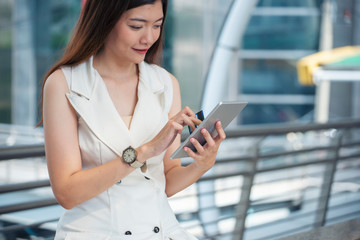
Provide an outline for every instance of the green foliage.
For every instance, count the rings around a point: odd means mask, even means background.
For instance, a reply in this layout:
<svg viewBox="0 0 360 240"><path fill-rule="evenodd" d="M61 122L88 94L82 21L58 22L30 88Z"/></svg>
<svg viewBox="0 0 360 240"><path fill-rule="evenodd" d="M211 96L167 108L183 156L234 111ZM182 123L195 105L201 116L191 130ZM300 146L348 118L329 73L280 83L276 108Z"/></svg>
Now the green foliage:
<svg viewBox="0 0 360 240"><path fill-rule="evenodd" d="M66 33L53 33L51 37L51 48L54 49L60 49L64 48L67 44L69 39L69 35Z"/></svg>
<svg viewBox="0 0 360 240"><path fill-rule="evenodd" d="M1 30L0 28L0 48L5 48L3 49L10 48L11 48L12 42L12 37L11 30Z"/></svg>

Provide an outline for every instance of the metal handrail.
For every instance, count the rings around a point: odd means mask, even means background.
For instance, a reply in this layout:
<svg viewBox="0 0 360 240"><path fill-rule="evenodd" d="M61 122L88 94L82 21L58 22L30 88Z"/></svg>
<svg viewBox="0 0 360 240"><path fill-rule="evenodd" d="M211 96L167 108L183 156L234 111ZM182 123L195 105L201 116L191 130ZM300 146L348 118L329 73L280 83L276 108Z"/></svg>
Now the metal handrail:
<svg viewBox="0 0 360 240"><path fill-rule="evenodd" d="M23 230L25 228L34 228L39 227L44 224L46 223L58 221L60 219L56 218L53 218L55 219L45 220L47 221L42 221L30 224L16 225L12 226L4 227L0 229L0 233L12 232L20 230Z"/></svg>
<svg viewBox="0 0 360 240"><path fill-rule="evenodd" d="M0 161L8 160L11 159L18 159L34 157L41 157L45 156L45 150L43 142L42 144L28 145L20 145L12 146L0 147Z"/></svg>
<svg viewBox="0 0 360 240"><path fill-rule="evenodd" d="M348 120L344 120L340 122L318 123L311 123L285 124L276 124L260 126L247 126L238 128L234 128L226 130L226 135L228 139L242 137L254 137L274 135L282 135L291 132L301 132L316 131L330 129L355 128L360 126L360 119L350 119ZM33 155L38 156L45 156L44 144L38 144L34 145L8 146L0 146L0 160L16 159L23 158ZM183 133L181 137L183 142L190 134ZM24 157L23 152L29 154Z"/></svg>
<svg viewBox="0 0 360 240"><path fill-rule="evenodd" d="M0 194L4 193L8 193L17 191L33 189L35 188L46 187L50 186L50 181L47 179L44 180L32 181L31 182L19 183L14 184L0 185Z"/></svg>
<svg viewBox="0 0 360 240"><path fill-rule="evenodd" d="M360 119L346 119L348 120L343 120L339 122L317 123L308 123L286 124L273 124L269 125L257 126L244 127L236 129L231 129L227 134L227 138L240 137L251 137L260 136L279 135L283 135L290 132L303 132L324 130L329 129L358 128L360 123Z"/></svg>
<svg viewBox="0 0 360 240"><path fill-rule="evenodd" d="M22 203L14 204L3 206L0 207L0 215L3 214L10 213L27 210L44 207L49 206L57 205L58 203L55 198L47 198L49 199L45 199L28 202Z"/></svg>
<svg viewBox="0 0 360 240"><path fill-rule="evenodd" d="M273 135L283 135L290 132L300 132L317 131L331 129L355 128L359 127L360 119L345 119L338 122L318 123L301 123L279 124L257 125L255 126L251 125L247 125L236 128L225 129L227 139L242 137L259 137ZM183 141L190 135L184 132L181 137Z"/></svg>

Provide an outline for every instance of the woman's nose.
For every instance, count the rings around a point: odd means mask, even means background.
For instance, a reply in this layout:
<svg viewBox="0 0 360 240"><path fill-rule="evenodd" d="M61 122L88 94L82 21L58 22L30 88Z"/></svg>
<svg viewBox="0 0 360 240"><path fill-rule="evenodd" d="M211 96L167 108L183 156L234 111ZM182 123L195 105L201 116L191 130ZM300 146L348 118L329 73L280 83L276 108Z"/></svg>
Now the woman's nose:
<svg viewBox="0 0 360 240"><path fill-rule="evenodd" d="M147 29L144 33L140 41L140 43L145 44L152 44L154 40L155 36L155 30L151 29Z"/></svg>

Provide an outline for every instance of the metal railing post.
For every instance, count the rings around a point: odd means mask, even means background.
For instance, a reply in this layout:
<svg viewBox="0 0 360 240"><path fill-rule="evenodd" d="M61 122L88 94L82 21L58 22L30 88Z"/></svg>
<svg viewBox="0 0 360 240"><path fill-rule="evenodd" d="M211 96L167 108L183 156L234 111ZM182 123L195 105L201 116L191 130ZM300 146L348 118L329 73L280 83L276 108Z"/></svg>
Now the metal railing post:
<svg viewBox="0 0 360 240"><path fill-rule="evenodd" d="M331 195L331 193L334 177L336 170L339 157L339 151L341 147L343 133L341 132L337 134L332 142L336 144L335 149L333 155L332 162L326 165L324 173L323 182L321 188L318 205L315 218L314 227L315 228L321 227L325 225L329 202L329 199Z"/></svg>
<svg viewBox="0 0 360 240"><path fill-rule="evenodd" d="M219 209L218 209L211 206L216 206L215 195L216 194L215 187L215 180L209 181L199 182L196 184L198 193L199 194L198 199L198 209L199 207L198 213L199 219L202 225L205 236L210 236L218 232L218 224L216 221L220 215ZM204 175L211 175L215 170L211 169ZM213 222L210 224L203 224L207 221ZM203 194L207 192L212 192L212 194Z"/></svg>
<svg viewBox="0 0 360 240"><path fill-rule="evenodd" d="M250 204L250 197L254 179L256 173L257 167L257 163L259 159L260 149L260 145L262 141L265 137L260 138L252 149L252 153L253 157L249 164L249 176L244 176L244 180L242 186L240 199L238 204L236 207L236 221L232 238L232 240L242 240L244 233L245 229L245 225L247 214Z"/></svg>

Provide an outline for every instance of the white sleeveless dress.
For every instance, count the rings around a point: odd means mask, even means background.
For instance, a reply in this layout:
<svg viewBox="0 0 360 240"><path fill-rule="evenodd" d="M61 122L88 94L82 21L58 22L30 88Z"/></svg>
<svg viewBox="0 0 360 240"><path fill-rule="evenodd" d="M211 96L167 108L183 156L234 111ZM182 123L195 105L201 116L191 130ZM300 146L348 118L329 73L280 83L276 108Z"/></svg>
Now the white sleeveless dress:
<svg viewBox="0 0 360 240"><path fill-rule="evenodd" d="M75 110L78 116L78 131L83 169L91 168L105 163L121 155L122 151L130 145L135 148L151 140L162 128L168 122L168 115L173 99L172 81L170 76L163 68L143 62L139 64L138 100L129 129L119 114L118 114L101 77L92 65L92 57L87 61L74 67L62 67L63 71L69 86L70 91L67 95L68 100ZM139 168L101 194L77 206L70 210L66 210L59 221L55 240L129 240L163 240L167 239L180 240L191 240L196 239L180 227L168 202L165 192L165 181L163 161L164 153L147 160L147 170L144 174Z"/></svg>

